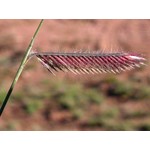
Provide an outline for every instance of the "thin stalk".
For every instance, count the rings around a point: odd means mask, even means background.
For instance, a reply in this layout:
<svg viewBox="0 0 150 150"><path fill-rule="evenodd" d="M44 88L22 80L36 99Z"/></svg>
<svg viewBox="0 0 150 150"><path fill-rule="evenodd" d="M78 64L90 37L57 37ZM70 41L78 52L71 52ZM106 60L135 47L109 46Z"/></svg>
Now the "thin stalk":
<svg viewBox="0 0 150 150"><path fill-rule="evenodd" d="M39 24L30 42L28 47L27 48L23 58L17 72L11 85L9 90L8 91L8 92L4 100L0 109L0 116L1 116L6 105L8 101L15 86L23 70L26 63L31 50L34 42L34 40L37 34L38 33L41 26L43 22L43 19L42 19Z"/></svg>

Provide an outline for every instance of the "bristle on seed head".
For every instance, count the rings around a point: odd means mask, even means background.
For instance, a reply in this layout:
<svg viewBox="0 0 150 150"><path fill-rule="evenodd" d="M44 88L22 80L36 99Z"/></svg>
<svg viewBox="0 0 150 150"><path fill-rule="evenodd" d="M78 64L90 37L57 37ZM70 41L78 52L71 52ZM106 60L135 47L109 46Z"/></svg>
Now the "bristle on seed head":
<svg viewBox="0 0 150 150"><path fill-rule="evenodd" d="M104 53L96 51L97 52L69 52L71 53L66 52L62 53L63 52L45 52L41 53L37 52L33 53L32 54L33 57L35 55L38 59L43 65L43 66L47 68L50 73L56 74L53 72L64 71L69 71L75 74L93 74L98 73L120 73L120 72L132 69L136 67L140 67L140 66L145 64L146 59L143 57L137 54L132 54L124 52L110 53Z"/></svg>

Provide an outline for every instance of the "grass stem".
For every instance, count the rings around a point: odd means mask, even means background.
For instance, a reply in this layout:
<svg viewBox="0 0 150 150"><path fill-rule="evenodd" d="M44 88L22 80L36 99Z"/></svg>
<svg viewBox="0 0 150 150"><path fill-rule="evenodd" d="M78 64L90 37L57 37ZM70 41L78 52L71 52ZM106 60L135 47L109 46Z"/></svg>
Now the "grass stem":
<svg viewBox="0 0 150 150"><path fill-rule="evenodd" d="M8 91L8 92L4 100L0 109L0 116L1 116L6 105L8 101L15 86L23 70L29 55L33 45L35 37L36 37L37 33L38 33L41 26L43 22L43 19L42 19L39 24L30 42L28 47L27 48L21 63L16 74L12 83L9 90Z"/></svg>

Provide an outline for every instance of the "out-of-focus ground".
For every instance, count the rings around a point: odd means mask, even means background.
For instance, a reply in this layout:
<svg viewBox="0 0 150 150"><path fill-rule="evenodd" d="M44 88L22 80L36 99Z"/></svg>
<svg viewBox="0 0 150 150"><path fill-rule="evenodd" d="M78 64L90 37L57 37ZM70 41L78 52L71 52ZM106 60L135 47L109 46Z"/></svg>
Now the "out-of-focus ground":
<svg viewBox="0 0 150 150"><path fill-rule="evenodd" d="M33 57L26 66L17 84L0 120L0 130L150 130L150 75L149 62L147 62L147 65L135 70L129 71L116 75L110 74L88 75L79 75L77 76L70 73L57 73L57 76L50 75L48 71ZM149 61L150 53L150 20L45 20L45 21L37 37L32 50L45 51L62 51L85 50L100 50L105 52L112 51L122 51L134 52L144 54ZM40 20L0 20L0 104L5 96L20 63L22 57Z"/></svg>

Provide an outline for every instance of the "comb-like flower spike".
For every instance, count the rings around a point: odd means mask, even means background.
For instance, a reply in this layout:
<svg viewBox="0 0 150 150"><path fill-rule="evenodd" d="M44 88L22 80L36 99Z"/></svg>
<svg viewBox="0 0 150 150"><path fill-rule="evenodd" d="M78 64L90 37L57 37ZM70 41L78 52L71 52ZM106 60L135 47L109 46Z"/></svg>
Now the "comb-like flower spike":
<svg viewBox="0 0 150 150"><path fill-rule="evenodd" d="M40 53L36 52L31 54L33 56L35 55L38 59L50 72L54 74L53 70L54 71L58 72L59 71L70 71L75 74L85 74L112 73L119 73L123 71L130 70L136 67L140 67L140 66L145 64L146 59L138 55L134 54L126 53L122 52L110 53L106 53L95 51L97 52L87 52L83 51L81 52L63 52L65 53L59 52L54 52L48 53L50 52Z"/></svg>

